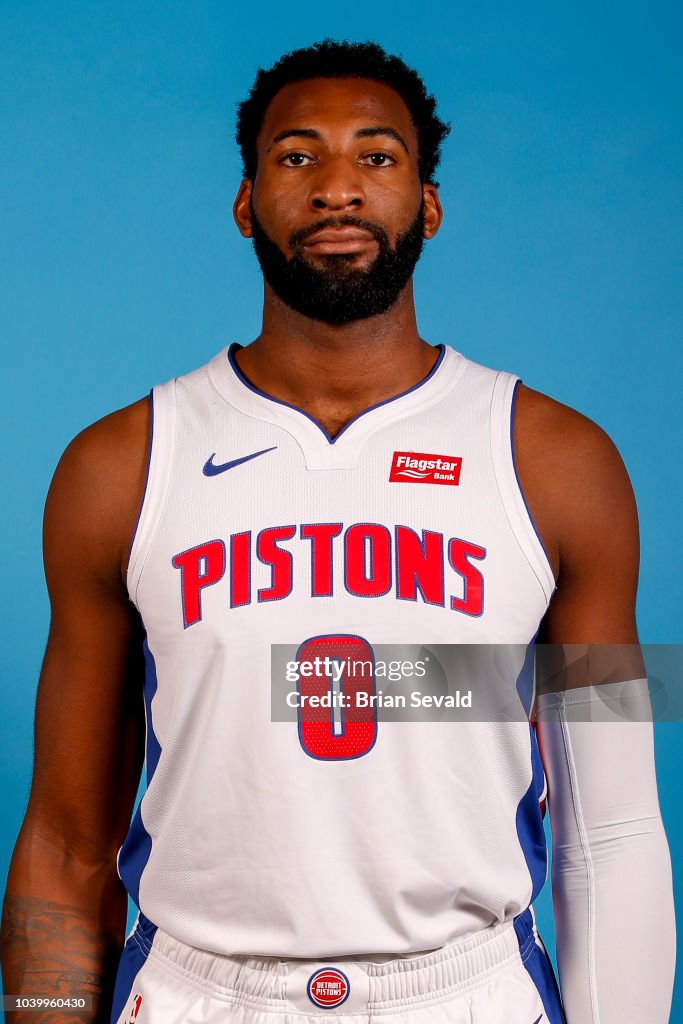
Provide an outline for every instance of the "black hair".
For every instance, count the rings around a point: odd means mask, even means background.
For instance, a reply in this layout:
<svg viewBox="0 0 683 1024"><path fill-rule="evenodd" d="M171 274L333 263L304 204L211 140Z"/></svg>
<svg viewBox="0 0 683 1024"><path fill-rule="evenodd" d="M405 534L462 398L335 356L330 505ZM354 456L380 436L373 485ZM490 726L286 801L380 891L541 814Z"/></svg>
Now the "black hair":
<svg viewBox="0 0 683 1024"><path fill-rule="evenodd" d="M436 115L436 99L428 93L422 78L399 57L388 53L375 42L352 43L327 38L306 48L297 49L284 55L269 69L260 69L248 96L238 107L236 138L242 157L244 178L255 178L257 162L256 143L268 106L275 95L287 84L319 77L330 78L366 78L380 82L394 89L401 97L409 110L418 139L418 167L421 181L436 184L434 176L439 164L441 144L450 132L450 126Z"/></svg>

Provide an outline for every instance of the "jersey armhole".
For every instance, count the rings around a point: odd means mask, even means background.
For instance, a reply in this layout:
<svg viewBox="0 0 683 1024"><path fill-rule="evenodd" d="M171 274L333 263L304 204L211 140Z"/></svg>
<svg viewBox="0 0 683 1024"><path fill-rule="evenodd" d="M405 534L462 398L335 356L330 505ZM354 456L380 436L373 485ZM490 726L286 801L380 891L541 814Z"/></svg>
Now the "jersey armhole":
<svg viewBox="0 0 683 1024"><path fill-rule="evenodd" d="M127 586L130 599L137 608L137 593L144 565L164 509L171 473L175 443L176 393L176 381L172 380L164 384L154 387L150 393L150 429L147 476L141 505L132 541L127 573Z"/></svg>
<svg viewBox="0 0 683 1024"><path fill-rule="evenodd" d="M506 516L517 541L524 555L539 583L548 603L555 589L554 574L545 548L534 523L520 484L515 462L514 447L514 427L515 401L520 379L511 374L499 372L494 383L491 404L491 443L494 472Z"/></svg>

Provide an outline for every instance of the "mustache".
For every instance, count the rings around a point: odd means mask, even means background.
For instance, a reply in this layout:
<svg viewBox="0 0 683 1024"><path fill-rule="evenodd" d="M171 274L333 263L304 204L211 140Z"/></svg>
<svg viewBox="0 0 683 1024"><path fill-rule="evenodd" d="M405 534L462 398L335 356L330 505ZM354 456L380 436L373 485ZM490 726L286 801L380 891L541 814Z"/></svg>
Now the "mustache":
<svg viewBox="0 0 683 1024"><path fill-rule="evenodd" d="M371 234L381 246L389 246L389 240L387 234L381 226L369 221L350 215L342 215L337 217L326 218L304 228L297 229L289 236L289 245L291 250L295 250L300 247L307 238L319 231L329 228L338 228L347 226L356 227Z"/></svg>

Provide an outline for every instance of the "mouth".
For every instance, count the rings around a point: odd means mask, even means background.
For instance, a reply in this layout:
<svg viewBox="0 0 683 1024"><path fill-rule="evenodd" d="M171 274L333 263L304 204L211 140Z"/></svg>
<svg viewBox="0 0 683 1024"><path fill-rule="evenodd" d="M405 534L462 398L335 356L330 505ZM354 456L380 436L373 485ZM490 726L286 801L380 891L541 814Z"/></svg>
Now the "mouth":
<svg viewBox="0 0 683 1024"><path fill-rule="evenodd" d="M307 252L320 255L337 254L347 254L364 252L377 245L376 239L369 231L355 227L342 227L338 228L325 228L316 232L305 239L302 243Z"/></svg>

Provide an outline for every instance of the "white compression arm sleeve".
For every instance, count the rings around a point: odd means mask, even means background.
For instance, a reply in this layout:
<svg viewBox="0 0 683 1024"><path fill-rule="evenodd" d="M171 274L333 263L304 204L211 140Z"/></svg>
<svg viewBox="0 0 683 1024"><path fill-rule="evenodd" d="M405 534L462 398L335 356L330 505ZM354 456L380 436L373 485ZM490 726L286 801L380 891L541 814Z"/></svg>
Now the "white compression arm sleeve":
<svg viewBox="0 0 683 1024"><path fill-rule="evenodd" d="M568 1024L668 1024L675 966L675 925L670 854L660 812L655 773L653 727L646 679L572 689L558 694L545 693L537 697L537 737L547 779L553 855L552 886L560 987Z"/></svg>

